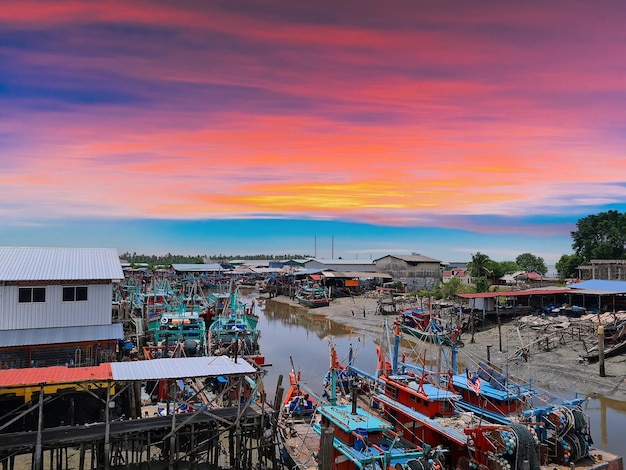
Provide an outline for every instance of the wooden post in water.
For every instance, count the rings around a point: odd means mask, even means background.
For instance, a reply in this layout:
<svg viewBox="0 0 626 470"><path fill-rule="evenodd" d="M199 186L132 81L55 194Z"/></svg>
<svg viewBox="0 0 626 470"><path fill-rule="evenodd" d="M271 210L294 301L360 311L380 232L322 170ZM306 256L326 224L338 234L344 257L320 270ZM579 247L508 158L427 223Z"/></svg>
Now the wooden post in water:
<svg viewBox="0 0 626 470"><path fill-rule="evenodd" d="M498 326L499 342L499 351L502 352L502 334L501 327L502 323L500 314L498 314L497 319Z"/></svg>
<svg viewBox="0 0 626 470"><path fill-rule="evenodd" d="M604 351L604 327L601 323L598 327L598 341L599 363L599 374L601 378L606 376L605 372Z"/></svg>
<svg viewBox="0 0 626 470"><path fill-rule="evenodd" d="M43 470L43 451L42 444L43 422L44 421L43 417L44 407L43 408L44 400L44 384L40 384L40 389L38 411L38 427L37 431L35 451L34 460L34 470Z"/></svg>
<svg viewBox="0 0 626 470"><path fill-rule="evenodd" d="M283 400L284 390L282 386L283 375L281 373L278 377L273 408L272 427L272 435L271 442L273 446L275 446L277 439L277 428ZM273 468L277 468L276 452L274 448L271 453L272 459Z"/></svg>
<svg viewBox="0 0 626 470"><path fill-rule="evenodd" d="M103 457L104 461L104 469L107 470L110 468L110 459L111 455L110 440L110 418L111 380L107 381L105 408L105 424L104 447Z"/></svg>
<svg viewBox="0 0 626 470"><path fill-rule="evenodd" d="M331 425L330 427L323 427L322 430L320 446L320 457L319 470L331 470L333 465L333 451L334 433L334 429Z"/></svg>

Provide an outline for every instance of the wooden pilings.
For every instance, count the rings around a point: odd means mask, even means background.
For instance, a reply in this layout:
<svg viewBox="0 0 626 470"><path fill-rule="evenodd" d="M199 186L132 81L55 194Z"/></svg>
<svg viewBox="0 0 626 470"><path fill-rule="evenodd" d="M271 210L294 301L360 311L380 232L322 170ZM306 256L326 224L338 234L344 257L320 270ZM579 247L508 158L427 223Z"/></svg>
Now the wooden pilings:
<svg viewBox="0 0 626 470"><path fill-rule="evenodd" d="M199 411L172 416L143 418L133 420L111 421L85 426L69 426L41 429L38 433L28 432L6 434L6 439L0 445L0 468L8 470L23 468L34 468L56 470L76 469L83 470L130 468L210 468L214 469L227 468L240 469L255 468L260 461L265 469L284 469L274 440L265 439L264 431L273 425L272 407L267 406L267 413L261 411L261 405L254 405L241 414L236 407L212 411ZM14 447L8 446L7 441L15 441Z"/></svg>

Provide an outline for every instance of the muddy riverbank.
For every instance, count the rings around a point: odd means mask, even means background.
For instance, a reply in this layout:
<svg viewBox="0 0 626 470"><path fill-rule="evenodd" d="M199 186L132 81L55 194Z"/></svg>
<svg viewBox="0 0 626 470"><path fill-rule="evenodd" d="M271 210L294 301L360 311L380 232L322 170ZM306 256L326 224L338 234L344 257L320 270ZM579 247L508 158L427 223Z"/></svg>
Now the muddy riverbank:
<svg viewBox="0 0 626 470"><path fill-rule="evenodd" d="M586 396L600 395L619 401L626 402L626 355L605 359L605 376L601 377L598 363L588 363L580 359L590 338L575 327L564 328L559 334L548 334L533 321L540 317L519 316L510 318L504 316L500 327L493 322L476 321L474 336L467 332L462 335L464 346L460 348L459 357L460 362L487 358L488 344L491 362L498 366L508 368L509 373L524 380L530 380L538 386L569 398L575 393ZM312 314L324 316L334 322L380 337L385 319L392 323L394 316L377 314L378 298L356 297L334 299L330 306L310 310ZM285 296L278 296L272 300L292 305L299 305ZM521 356L522 345L528 353ZM411 338L406 339L411 342L420 342Z"/></svg>

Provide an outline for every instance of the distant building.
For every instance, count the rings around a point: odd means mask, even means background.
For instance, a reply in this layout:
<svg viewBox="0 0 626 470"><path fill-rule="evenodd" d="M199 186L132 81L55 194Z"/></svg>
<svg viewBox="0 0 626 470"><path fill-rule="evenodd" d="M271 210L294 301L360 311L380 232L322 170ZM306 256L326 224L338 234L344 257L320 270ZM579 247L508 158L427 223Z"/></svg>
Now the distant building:
<svg viewBox="0 0 626 470"><path fill-rule="evenodd" d="M116 250L104 248L52 248L0 247L0 367L7 368L59 365L93 365L114 360L118 340L123 339L123 324L112 324L113 284L122 280L124 276Z"/></svg>
<svg viewBox="0 0 626 470"><path fill-rule="evenodd" d="M323 270L346 271L369 272L376 272L376 266L372 260L344 259L310 259L304 263L304 269L318 269Z"/></svg>
<svg viewBox="0 0 626 470"><path fill-rule="evenodd" d="M590 280L595 279L599 280L620 281L626 281L626 260L590 260L587 265L578 266L579 278L581 280Z"/></svg>
<svg viewBox="0 0 626 470"><path fill-rule="evenodd" d="M376 272L390 274L395 281L399 281L403 283L408 291L414 291L424 289L432 289L438 284L441 279L441 261L436 259L421 255L388 255L374 260L376 269Z"/></svg>
<svg viewBox="0 0 626 470"><path fill-rule="evenodd" d="M512 273L508 273L498 279L506 285L516 285L529 284L527 283L541 280L542 276L538 273L522 271L517 271Z"/></svg>
<svg viewBox="0 0 626 470"><path fill-rule="evenodd" d="M455 267L444 270L442 274L442 282L446 283L455 278L459 279L462 284L467 285L472 284L472 278L468 269L463 267Z"/></svg>
<svg viewBox="0 0 626 470"><path fill-rule="evenodd" d="M224 271L224 268L220 264L216 263L212 263L210 264L173 264L170 266L170 270L175 273L179 274L184 273L192 273L196 274L201 273L220 273Z"/></svg>

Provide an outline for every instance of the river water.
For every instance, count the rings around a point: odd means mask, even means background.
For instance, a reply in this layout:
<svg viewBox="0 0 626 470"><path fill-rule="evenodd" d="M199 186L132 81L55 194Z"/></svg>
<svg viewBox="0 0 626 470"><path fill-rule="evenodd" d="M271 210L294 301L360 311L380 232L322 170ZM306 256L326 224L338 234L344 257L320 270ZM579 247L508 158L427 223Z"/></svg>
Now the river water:
<svg viewBox="0 0 626 470"><path fill-rule="evenodd" d="M340 363L346 364L349 350L352 345L356 367L374 374L376 365L376 345L382 339L366 333L358 333L345 326L336 323L322 316L309 313L305 309L267 300L258 325L261 330L261 350L270 366L264 380L264 385L269 398L273 400L279 375L283 375L283 387L287 390L289 382L288 375L291 369L290 356L292 358L296 369L300 369L302 381L312 390L319 393L322 387L322 381L329 368L329 338L331 338L338 354ZM624 446L626 431L626 403L601 396L587 400L586 411L589 415L591 431L595 447L619 455L625 455Z"/></svg>

